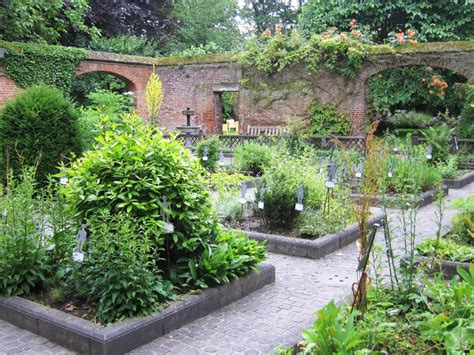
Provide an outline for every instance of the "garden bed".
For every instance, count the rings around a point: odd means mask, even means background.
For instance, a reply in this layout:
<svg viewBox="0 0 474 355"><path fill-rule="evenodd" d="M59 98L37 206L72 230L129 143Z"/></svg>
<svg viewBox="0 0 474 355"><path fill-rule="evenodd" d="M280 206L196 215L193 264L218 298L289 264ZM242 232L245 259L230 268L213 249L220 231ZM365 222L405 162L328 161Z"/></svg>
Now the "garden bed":
<svg viewBox="0 0 474 355"><path fill-rule="evenodd" d="M61 311L38 304L20 297L6 297L0 296L0 318L14 325L32 332L75 351L88 354L121 354L147 343L182 326L208 314L249 294L275 281L275 270L273 266L268 264L260 264L258 272L253 272L230 283L219 287L206 289L197 295L189 295L180 301L172 302L169 307L154 315L147 317L133 318L105 327Z"/></svg>
<svg viewBox="0 0 474 355"><path fill-rule="evenodd" d="M455 179L443 179L443 184L449 188L456 189L462 188L463 187L469 184L474 181L474 171L472 171L466 173L459 177Z"/></svg>
<svg viewBox="0 0 474 355"><path fill-rule="evenodd" d="M424 192L418 204L419 208L423 207L435 201L437 197L436 196L438 193L439 189L435 187L435 189ZM381 204L383 199L382 195L376 195L370 203L377 204ZM390 195L386 196L386 201L390 204L397 201L398 197L395 195ZM351 198L359 201L363 198L363 194L351 194ZM443 186L443 190L444 196L448 195L449 191L449 187L444 185Z"/></svg>
<svg viewBox="0 0 474 355"><path fill-rule="evenodd" d="M251 231L240 231L246 234L251 238L260 241L266 241L267 250L271 252L293 256L315 259L319 259L355 241L359 238L359 229L357 224L352 224L340 232L329 234L313 240L304 239L282 235L271 234ZM381 213L369 219L369 224L382 223L384 217Z"/></svg>
<svg viewBox="0 0 474 355"><path fill-rule="evenodd" d="M442 272L445 278L450 279L457 275L459 275L457 271L458 267L459 268L463 269L468 272L470 263L466 262L459 262L444 260L435 259L434 261L432 270L430 270L430 274ZM417 264L431 264L434 258L419 256L415 258Z"/></svg>

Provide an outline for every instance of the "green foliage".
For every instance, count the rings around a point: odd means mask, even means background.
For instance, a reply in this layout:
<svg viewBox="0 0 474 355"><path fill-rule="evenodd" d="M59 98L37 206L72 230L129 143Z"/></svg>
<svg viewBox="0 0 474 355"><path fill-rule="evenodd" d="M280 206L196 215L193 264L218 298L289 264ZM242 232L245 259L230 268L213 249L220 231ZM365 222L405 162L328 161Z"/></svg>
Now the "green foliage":
<svg viewBox="0 0 474 355"><path fill-rule="evenodd" d="M243 17L248 19L250 22L255 24L255 31L258 35L267 29L275 29L276 31L294 26L296 23L298 10L294 8L295 4L287 3L287 1L281 0L246 0L242 13ZM302 1L300 1L300 7Z"/></svg>
<svg viewBox="0 0 474 355"><path fill-rule="evenodd" d="M26 88L34 85L43 84L49 85L60 89L66 93L70 91L72 78L74 77L76 68L87 56L88 52L82 49L27 43L11 43L0 41L0 46L6 49L5 58L0 62L5 68L5 74L21 87Z"/></svg>
<svg viewBox="0 0 474 355"><path fill-rule="evenodd" d="M300 63L306 63L308 71L312 74L316 74L319 70L321 62L327 68L335 71L342 76L349 78L354 78L362 65L362 62L366 55L366 50L359 37L346 36L343 40L340 36L333 32L322 35L313 35L307 41L296 32L293 32L288 35L278 35L274 37L264 35L248 42L246 49L240 60L243 65L247 67L253 67L269 75L279 72L286 67L290 67Z"/></svg>
<svg viewBox="0 0 474 355"><path fill-rule="evenodd" d="M224 121L230 120L228 119L238 120L238 113L239 93L237 92L223 92L221 97L222 101L222 117Z"/></svg>
<svg viewBox="0 0 474 355"><path fill-rule="evenodd" d="M440 259L453 261L458 262L467 262L471 263L474 262L474 246L464 245L450 239L443 238L438 241L435 239L428 239L423 242L417 246L417 250L419 255L426 256L430 256L434 255Z"/></svg>
<svg viewBox="0 0 474 355"><path fill-rule="evenodd" d="M256 176L262 174L265 166L267 165L272 157L272 153L273 149L269 146L253 142L249 142L239 146L234 149L234 160L237 167L242 171L247 171L252 172L252 174Z"/></svg>
<svg viewBox="0 0 474 355"><path fill-rule="evenodd" d="M375 40L379 43L386 41L394 31L398 32L407 30L411 28L418 30L420 39L424 41L448 41L465 39L470 40L474 35L474 25L470 19L474 17L474 4L469 0L436 1L426 0L403 0L387 1L371 0L360 2L329 0L310 0L303 6L299 20L299 25L305 34L310 35L314 33L320 33L330 27L347 28L351 20L355 19L369 31L374 33Z"/></svg>
<svg viewBox="0 0 474 355"><path fill-rule="evenodd" d="M104 323L110 323L130 317L137 316L146 316L158 310L160 303L173 297L173 287L169 281L163 280L153 258L154 249L153 235L150 235L150 229L143 225L137 224L128 216L121 213L111 216L105 213L94 217L87 222L90 227L90 234L85 251L85 260L76 270L80 283L75 285L80 295L88 301L97 303L96 319Z"/></svg>
<svg viewBox="0 0 474 355"><path fill-rule="evenodd" d="M421 191L425 191L435 188L442 180L441 169L434 165L429 163L426 157L425 147L421 146L413 146L409 148L409 157L398 155L392 157L393 171L393 177L385 180L386 187L389 191L393 191L399 193L418 193ZM384 176L388 176L388 162L385 167L386 169Z"/></svg>
<svg viewBox="0 0 474 355"><path fill-rule="evenodd" d="M78 121L80 133L84 150L91 148L98 136L113 123L120 123L122 114L131 111L134 106L134 99L128 95L106 90L96 90L87 95L87 99L89 103L88 107L83 107L80 112L80 116Z"/></svg>
<svg viewBox="0 0 474 355"><path fill-rule="evenodd" d="M114 37L99 37L93 40L89 48L95 51L101 51L131 55L137 55L150 57L154 57L159 54L155 43L142 36L138 36L131 34L125 34Z"/></svg>
<svg viewBox="0 0 474 355"><path fill-rule="evenodd" d="M356 327L354 314L350 314L345 320L341 314L341 307L337 307L333 300L316 313L317 318L312 327L303 331L303 336L306 342L303 352L308 353L321 355L326 354L347 354L351 353L362 343L364 334Z"/></svg>
<svg viewBox="0 0 474 355"><path fill-rule="evenodd" d="M172 15L179 21L180 25L176 31L174 40L170 47L171 52L176 52L185 50L193 46L205 46L213 42L218 47L226 51L230 50L239 43L240 33L237 26L238 4L232 0L180 0L175 2L174 9Z"/></svg>
<svg viewBox="0 0 474 355"><path fill-rule="evenodd" d="M224 172L210 173L209 184L212 191L220 192L240 189L241 183L244 181L252 180L253 178L250 176L244 175L239 173L235 173L231 174Z"/></svg>
<svg viewBox="0 0 474 355"><path fill-rule="evenodd" d="M347 200L332 200L329 213L323 213L322 209L318 209L308 208L299 215L297 219L296 226L301 237L317 238L340 231L347 227L349 225L356 222L353 210L349 207L351 202Z"/></svg>
<svg viewBox="0 0 474 355"><path fill-rule="evenodd" d="M57 89L50 88L46 86L37 86L27 90L5 105L0 113L0 140L2 144L2 155L3 159L0 163L0 174L5 180L7 169L12 168L15 174L19 173L22 166L34 166L38 164L37 177L39 183L44 184L47 180L48 175L57 173L59 161L81 152L81 146L77 121L78 113L73 104Z"/></svg>
<svg viewBox="0 0 474 355"><path fill-rule="evenodd" d="M457 133L460 138L464 138L473 139L474 137L474 85L470 84L472 85L467 85L466 101L462 110L461 117L457 129Z"/></svg>
<svg viewBox="0 0 474 355"><path fill-rule="evenodd" d="M281 227L292 228L298 213L295 209L298 188L302 183L304 186L304 207L309 208L320 209L325 194L324 177L318 171L317 167L313 165L307 157L301 157L279 156L274 158L266 168L261 180L262 182L258 189L258 197L265 203L265 208L263 211L263 216L266 222L272 227ZM261 186L264 181L266 184L266 189L262 197L261 194Z"/></svg>
<svg viewBox="0 0 474 355"><path fill-rule="evenodd" d="M201 44L197 46L193 44L190 47L180 51L172 53L172 55L188 57L199 56L213 54L219 54L225 51L217 45L217 44L213 42L210 42L206 44L205 45Z"/></svg>
<svg viewBox="0 0 474 355"><path fill-rule="evenodd" d="M431 125L435 121L435 117L428 114L423 113L414 111L397 110L393 115L388 114L388 116L385 122L389 126L394 129L401 128L424 128Z"/></svg>
<svg viewBox="0 0 474 355"><path fill-rule="evenodd" d="M72 82L71 91L71 96L78 105L88 106L92 104L88 97L91 93L99 91L108 91L120 94L125 94L127 91L127 84L118 78L110 74L99 72L94 72L90 73L87 73L74 78Z"/></svg>
<svg viewBox="0 0 474 355"><path fill-rule="evenodd" d="M438 126L436 127L430 127L429 129L422 131L422 134L426 140L427 144L432 147L432 157L435 162L446 162L448 158L449 154L449 144L451 139L451 135L454 130L446 126Z"/></svg>
<svg viewBox="0 0 474 355"><path fill-rule="evenodd" d="M221 144L217 136L213 136L204 140L200 140L197 146L197 154L200 163L207 171L211 172L215 172L219 165L219 157L221 149Z"/></svg>
<svg viewBox="0 0 474 355"><path fill-rule="evenodd" d="M460 212L453 217L452 222L452 233L457 236L460 241L468 245L474 246L474 196L468 196L470 197L456 199L453 204L453 208L457 209Z"/></svg>
<svg viewBox="0 0 474 355"><path fill-rule="evenodd" d="M72 32L80 33L86 35L97 37L99 33L96 28L87 26L85 22L85 15L88 9L88 0L10 0L3 2L0 8L0 39L9 41L34 42L41 42L45 43L56 44L66 37Z"/></svg>
<svg viewBox="0 0 474 355"><path fill-rule="evenodd" d="M347 114L341 114L337 112L335 106L329 103L321 104L316 101L309 107L310 123L309 133L312 135L321 136L327 136L332 134L337 135L350 135L352 128L351 122Z"/></svg>
<svg viewBox="0 0 474 355"><path fill-rule="evenodd" d="M397 68L388 69L370 78L368 85L370 89L368 99L370 103L369 111L371 116L389 116L397 110L401 110L399 117L402 121L400 127L423 127L430 123L429 117L420 116L423 112L435 117L441 112L448 112L455 116L459 114L462 106L462 100L459 83L465 82L465 78L449 70L429 67L409 66ZM395 120L396 116L390 119Z"/></svg>
<svg viewBox="0 0 474 355"><path fill-rule="evenodd" d="M12 178L9 182L7 196L5 191L0 184L0 294L9 296L14 295L28 295L35 289L41 286L49 272L49 266L47 260L47 255L42 235L42 229L36 227L35 215L39 211L34 196L35 192L34 169L23 170L21 179Z"/></svg>
<svg viewBox="0 0 474 355"><path fill-rule="evenodd" d="M440 169L443 179L455 179L458 175L459 171L458 170L459 159L457 155L449 155L446 162L445 163L441 162L438 163L437 166Z"/></svg>

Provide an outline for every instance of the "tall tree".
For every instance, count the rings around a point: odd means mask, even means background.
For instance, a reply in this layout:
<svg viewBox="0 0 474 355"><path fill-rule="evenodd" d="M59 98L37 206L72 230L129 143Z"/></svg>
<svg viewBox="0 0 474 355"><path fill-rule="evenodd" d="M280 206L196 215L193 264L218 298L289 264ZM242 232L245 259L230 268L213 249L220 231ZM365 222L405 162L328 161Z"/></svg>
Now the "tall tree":
<svg viewBox="0 0 474 355"><path fill-rule="evenodd" d="M87 15L88 22L100 29L104 37L115 37L126 34L147 38L154 41L159 45L163 45L169 38L170 34L174 29L176 25L176 20L170 14L173 8L173 0L89 0L90 10Z"/></svg>
<svg viewBox="0 0 474 355"><path fill-rule="evenodd" d="M89 36L99 35L96 29L85 24L85 14L88 8L88 0L3 0L0 4L0 39L11 41L22 41L41 42L51 44L71 44L71 39L80 33Z"/></svg>
<svg viewBox="0 0 474 355"><path fill-rule="evenodd" d="M178 21L178 27L175 34L174 42L171 47L171 50L178 51L194 46L206 45L212 42L224 50L231 50L240 41L240 32L237 25L238 5L236 0L177 0L172 15L176 17Z"/></svg>
<svg viewBox="0 0 474 355"><path fill-rule="evenodd" d="M303 6L299 21L300 28L306 33L321 33L331 26L335 26L343 29L347 28L350 21L355 18L360 25L367 26L375 33L375 40L380 43L387 39L392 31L399 32L411 28L418 31L420 39L428 41L443 41L469 39L474 38L474 0L445 0L441 1L423 0L357 0L309 0L307 4Z"/></svg>
<svg viewBox="0 0 474 355"><path fill-rule="evenodd" d="M280 0L246 0L244 10L248 19L255 24L256 33L261 33L266 29L274 29L276 24L281 24L286 28L296 24L298 11L299 8L303 2L303 0L298 0L296 8L293 8L291 0L284 1Z"/></svg>

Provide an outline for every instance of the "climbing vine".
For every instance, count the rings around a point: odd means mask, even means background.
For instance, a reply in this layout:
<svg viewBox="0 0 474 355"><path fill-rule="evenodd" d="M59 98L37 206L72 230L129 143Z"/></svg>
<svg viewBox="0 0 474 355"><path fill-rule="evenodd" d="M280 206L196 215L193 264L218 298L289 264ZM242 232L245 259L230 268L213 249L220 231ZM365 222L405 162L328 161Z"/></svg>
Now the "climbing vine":
<svg viewBox="0 0 474 355"><path fill-rule="evenodd" d="M351 32L339 32L334 27L319 35L313 35L308 40L295 31L288 34L283 34L277 29L273 37L271 31L267 29L262 35L249 42L245 51L241 58L241 63L247 67L254 67L270 75L279 72L284 68L300 63L305 63L308 70L311 74L317 74L322 63L326 68L334 70L346 78L354 78L362 66L363 60L367 54L367 45L371 40L359 30L353 22Z"/></svg>
<svg viewBox="0 0 474 355"><path fill-rule="evenodd" d="M71 87L72 78L74 77L76 67L87 57L88 51L83 49L27 43L16 43L0 41L0 48L5 48L6 51L4 59L0 59L0 65L4 67L6 75L12 79L19 86L25 88L38 84L44 84L55 87L65 92L69 92Z"/></svg>

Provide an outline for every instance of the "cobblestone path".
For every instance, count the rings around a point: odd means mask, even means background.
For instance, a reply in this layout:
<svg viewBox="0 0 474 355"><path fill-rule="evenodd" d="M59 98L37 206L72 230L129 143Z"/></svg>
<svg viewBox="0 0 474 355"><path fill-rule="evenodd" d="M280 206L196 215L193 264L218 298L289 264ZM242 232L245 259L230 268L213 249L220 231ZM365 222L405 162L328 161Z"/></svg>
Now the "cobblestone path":
<svg viewBox="0 0 474 355"><path fill-rule="evenodd" d="M292 345L301 338L301 331L312 323L315 311L323 306L331 299L342 300L350 295L351 285L356 281L357 249L354 243L319 260L313 260L270 253L268 262L276 267L276 282L261 289L242 299L134 350L131 354L195 354L206 353L229 354L265 354L281 345ZM66 350L38 336L0 321L0 354L30 354L71 353ZM436 207L432 204L419 210L417 220L418 242L433 235L436 229L435 217ZM452 198L474 194L474 183L459 190L451 190L445 201L448 206ZM446 207L443 222L443 232L449 229L451 217L456 212ZM377 244L384 245L382 232L377 234ZM394 225L398 224L393 213L390 213Z"/></svg>

